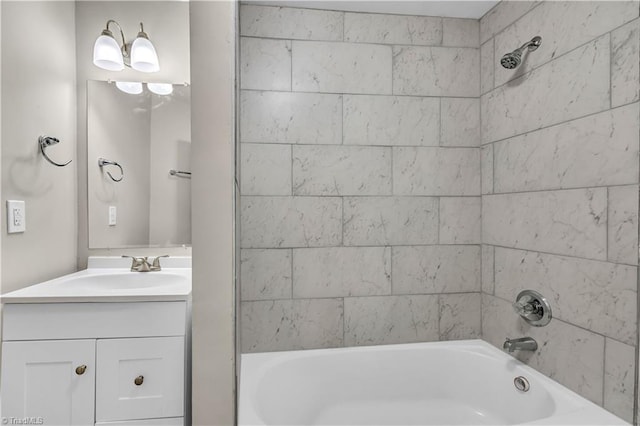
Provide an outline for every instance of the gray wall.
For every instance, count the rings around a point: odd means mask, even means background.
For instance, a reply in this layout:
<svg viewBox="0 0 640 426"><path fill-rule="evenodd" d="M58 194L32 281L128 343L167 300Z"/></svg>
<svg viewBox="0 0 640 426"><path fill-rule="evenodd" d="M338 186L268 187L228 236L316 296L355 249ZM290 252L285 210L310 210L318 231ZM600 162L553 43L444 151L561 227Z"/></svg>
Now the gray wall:
<svg viewBox="0 0 640 426"><path fill-rule="evenodd" d="M500 347L505 337L530 335L537 339L541 348L535 353L517 356L547 375L631 422L633 418L635 355L637 340L638 178L639 117L639 26L637 2L545 2L541 4L503 2L481 20L482 93L481 104L482 123L483 233L483 338ZM545 328L529 328L513 314L510 306L520 289L535 289L550 299L555 319ZM528 57L515 72L501 68L499 57L537 34L543 38L542 46Z"/></svg>
<svg viewBox="0 0 640 426"><path fill-rule="evenodd" d="M73 2L21 2L3 1L1 5L3 33L1 51L3 68L2 73L2 203L1 207L2 249L2 293L7 292L76 271L77 199L75 141L76 111L75 36L75 12ZM17 199L26 201L26 233L7 235L5 199ZM69 166L61 168L49 164L40 153L37 139L41 135L55 136L62 142L47 151L53 159L62 162L73 159Z"/></svg>
<svg viewBox="0 0 640 426"><path fill-rule="evenodd" d="M480 336L480 240L479 23L473 20L352 13L241 5L241 118L241 330L242 350L246 352L470 338Z"/></svg>

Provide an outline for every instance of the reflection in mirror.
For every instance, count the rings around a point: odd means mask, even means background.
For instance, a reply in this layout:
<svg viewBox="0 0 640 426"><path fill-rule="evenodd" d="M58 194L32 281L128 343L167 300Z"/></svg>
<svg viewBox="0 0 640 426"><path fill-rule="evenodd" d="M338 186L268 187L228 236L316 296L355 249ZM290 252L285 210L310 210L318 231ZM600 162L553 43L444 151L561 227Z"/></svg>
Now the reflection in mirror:
<svg viewBox="0 0 640 426"><path fill-rule="evenodd" d="M112 82L88 81L87 121L88 137L88 220L90 248L165 247L187 245L191 244L191 229L190 140L190 88L184 85L174 85L171 94L159 95L151 92L145 84L140 94L129 94L119 89ZM174 170L188 173L170 173Z"/></svg>

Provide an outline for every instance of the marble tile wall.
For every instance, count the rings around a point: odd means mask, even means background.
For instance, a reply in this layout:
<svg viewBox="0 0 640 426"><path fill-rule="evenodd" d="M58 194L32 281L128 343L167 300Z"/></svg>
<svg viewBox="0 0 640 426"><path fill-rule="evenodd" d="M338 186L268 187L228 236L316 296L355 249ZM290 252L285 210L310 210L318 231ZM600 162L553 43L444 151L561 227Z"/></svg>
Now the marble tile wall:
<svg viewBox="0 0 640 426"><path fill-rule="evenodd" d="M241 46L240 157L241 223L241 322L242 350L248 352L470 338L481 336L481 232L479 24L477 20L338 12L252 5L240 6Z"/></svg>
<svg viewBox="0 0 640 426"><path fill-rule="evenodd" d="M519 358L568 387L630 422L634 420L635 360L638 341L637 300L638 278L638 201L640 112L638 103L640 86L639 57L640 32L638 2L523 2L503 1L480 20L481 159L482 249L482 337L500 348L506 337L532 336L540 343L538 352L515 354ZM547 327L531 327L513 313L510 304L521 290L528 288L541 292L551 302L554 318ZM543 39L540 49L524 56L521 66L512 71L500 67L499 58L538 34Z"/></svg>

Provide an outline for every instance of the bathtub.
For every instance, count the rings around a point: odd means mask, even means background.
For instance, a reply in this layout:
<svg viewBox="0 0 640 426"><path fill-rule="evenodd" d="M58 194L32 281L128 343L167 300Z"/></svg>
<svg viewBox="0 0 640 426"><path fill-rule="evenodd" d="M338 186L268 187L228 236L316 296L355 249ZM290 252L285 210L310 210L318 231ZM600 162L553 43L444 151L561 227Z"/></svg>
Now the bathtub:
<svg viewBox="0 0 640 426"><path fill-rule="evenodd" d="M624 421L481 340L459 341L248 354L241 356L238 425L570 425L627 425ZM516 390L514 379L520 376L529 382L529 391Z"/></svg>

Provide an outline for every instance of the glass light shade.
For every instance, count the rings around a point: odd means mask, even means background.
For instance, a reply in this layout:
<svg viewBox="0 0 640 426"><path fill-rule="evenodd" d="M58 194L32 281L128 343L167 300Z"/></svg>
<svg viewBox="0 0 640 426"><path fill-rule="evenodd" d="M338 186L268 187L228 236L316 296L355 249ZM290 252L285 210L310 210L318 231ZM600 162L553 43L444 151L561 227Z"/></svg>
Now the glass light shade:
<svg viewBox="0 0 640 426"><path fill-rule="evenodd" d="M143 72L155 72L159 71L159 63L157 54L153 45L148 39L140 36L136 38L131 46L131 67L136 70Z"/></svg>
<svg viewBox="0 0 640 426"><path fill-rule="evenodd" d="M115 83L117 88L122 91L129 94L138 94L142 93L143 89L142 83L140 82L121 82L119 81Z"/></svg>
<svg viewBox="0 0 640 426"><path fill-rule="evenodd" d="M172 93L173 91L173 85L169 83L147 83L147 86L148 90L155 94L160 95L168 95Z"/></svg>
<svg viewBox="0 0 640 426"><path fill-rule="evenodd" d="M113 37L106 35L100 35L97 39L94 45L93 56L93 63L100 68L111 71L120 71L124 69L124 63L122 53L116 41Z"/></svg>

